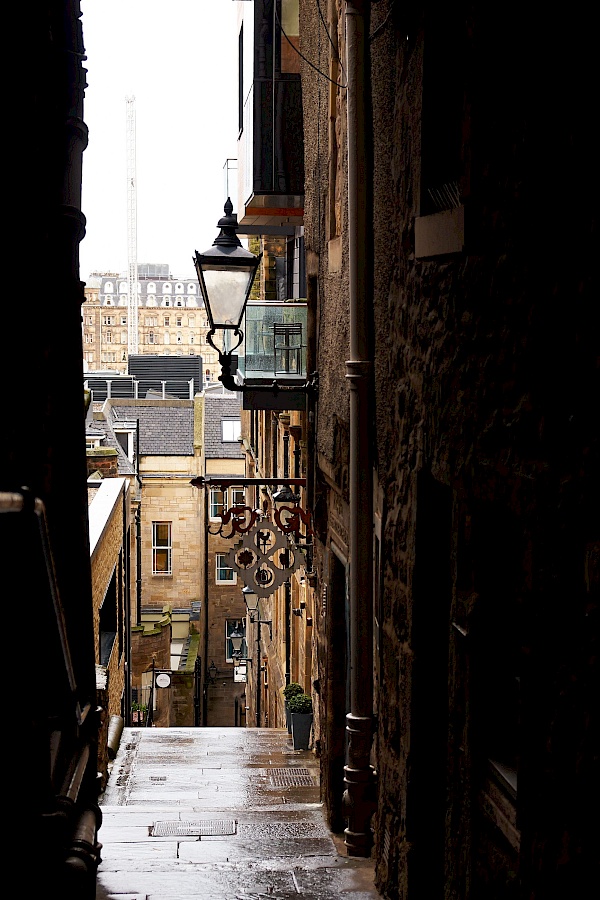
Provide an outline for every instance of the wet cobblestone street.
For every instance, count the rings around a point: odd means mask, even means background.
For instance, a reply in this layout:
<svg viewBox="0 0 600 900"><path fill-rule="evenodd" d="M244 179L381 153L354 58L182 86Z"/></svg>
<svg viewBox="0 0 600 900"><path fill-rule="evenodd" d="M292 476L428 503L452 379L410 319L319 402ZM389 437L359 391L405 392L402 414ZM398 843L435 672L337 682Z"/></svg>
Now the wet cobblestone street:
<svg viewBox="0 0 600 900"><path fill-rule="evenodd" d="M309 751L293 751L286 730L229 728L161 729L125 728L101 806L103 821L98 838L103 846L97 881L96 900L172 900L191 897L215 900L289 900L300 897L310 900L372 900L379 897L373 886L373 861L347 857L341 836L328 831L319 797L319 762Z"/></svg>

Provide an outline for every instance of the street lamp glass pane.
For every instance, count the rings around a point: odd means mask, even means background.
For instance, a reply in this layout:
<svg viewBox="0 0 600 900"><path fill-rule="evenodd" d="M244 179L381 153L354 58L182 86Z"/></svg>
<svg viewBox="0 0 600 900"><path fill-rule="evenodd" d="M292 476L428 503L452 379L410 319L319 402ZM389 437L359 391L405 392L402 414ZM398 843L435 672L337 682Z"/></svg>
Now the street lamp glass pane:
<svg viewBox="0 0 600 900"><path fill-rule="evenodd" d="M258 605L258 595L249 587L242 589L242 591L247 608L251 612L256 612Z"/></svg>
<svg viewBox="0 0 600 900"><path fill-rule="evenodd" d="M248 269L242 268L232 271L224 268L207 270L203 268L203 272L214 328L234 328L239 325L243 310L249 283L254 271L254 266Z"/></svg>

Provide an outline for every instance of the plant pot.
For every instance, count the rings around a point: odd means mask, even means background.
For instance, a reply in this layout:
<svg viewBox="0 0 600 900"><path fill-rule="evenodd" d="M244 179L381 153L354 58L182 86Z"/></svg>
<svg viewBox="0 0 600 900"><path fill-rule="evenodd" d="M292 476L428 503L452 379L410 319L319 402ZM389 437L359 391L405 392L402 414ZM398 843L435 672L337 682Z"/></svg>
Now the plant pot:
<svg viewBox="0 0 600 900"><path fill-rule="evenodd" d="M313 713L291 713L291 731L294 750L308 750L309 748L311 730L313 719Z"/></svg>

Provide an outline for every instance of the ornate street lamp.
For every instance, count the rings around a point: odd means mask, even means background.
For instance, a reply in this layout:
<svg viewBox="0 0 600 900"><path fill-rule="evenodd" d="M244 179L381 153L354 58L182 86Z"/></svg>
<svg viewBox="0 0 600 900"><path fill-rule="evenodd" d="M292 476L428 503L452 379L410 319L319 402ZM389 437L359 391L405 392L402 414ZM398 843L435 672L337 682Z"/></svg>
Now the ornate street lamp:
<svg viewBox="0 0 600 900"><path fill-rule="evenodd" d="M270 640L272 640L272 620L261 620L259 605L260 599L258 596L248 584L241 590L250 616L250 622L259 626L262 625L267 625L269 628Z"/></svg>
<svg viewBox="0 0 600 900"><path fill-rule="evenodd" d="M246 585L242 590L243 597L248 611L252 618L258 610L259 597L250 585ZM253 618L250 619L253 621Z"/></svg>
<svg viewBox="0 0 600 900"><path fill-rule="evenodd" d="M298 494L294 493L289 485L284 485L271 496L276 508L280 509L285 506L289 506L297 504L300 498Z"/></svg>
<svg viewBox="0 0 600 900"><path fill-rule="evenodd" d="M239 626L239 622L236 622L235 626L229 634L229 638L232 644L232 655L234 659L239 659L242 654L242 645L245 637L244 633Z"/></svg>
<svg viewBox="0 0 600 900"><path fill-rule="evenodd" d="M213 660L207 670L208 679L211 684L215 684L217 675L218 675L218 670Z"/></svg>
<svg viewBox="0 0 600 900"><path fill-rule="evenodd" d="M318 390L318 373L314 373L302 384L279 384L275 379L269 384L239 383L232 369L234 362L233 352L242 342L244 337L241 325L256 272L263 254L256 256L243 248L236 232L238 223L229 197L224 206L225 216L218 221L220 232L211 248L203 253L196 251L193 258L210 327L206 337L211 346L217 351L222 371L219 379L227 390L249 394L249 408L287 408L303 399L301 395ZM217 330L224 331L222 348L216 345L213 338ZM229 346L229 332L238 340L233 346ZM264 395L270 395L269 399L258 400ZM287 396L285 401L279 394Z"/></svg>
<svg viewBox="0 0 600 900"><path fill-rule="evenodd" d="M228 390L240 390L231 371L232 353L243 341L243 333L240 327L254 279L262 254L256 256L243 248L236 232L238 222L229 197L224 206L225 216L220 219L217 226L221 229L211 248L202 253L195 251L194 261L201 291L210 324L207 340L218 353L222 371L219 379ZM217 329L225 332L223 345L220 349L212 340ZM234 347L226 347L228 331L238 340Z"/></svg>

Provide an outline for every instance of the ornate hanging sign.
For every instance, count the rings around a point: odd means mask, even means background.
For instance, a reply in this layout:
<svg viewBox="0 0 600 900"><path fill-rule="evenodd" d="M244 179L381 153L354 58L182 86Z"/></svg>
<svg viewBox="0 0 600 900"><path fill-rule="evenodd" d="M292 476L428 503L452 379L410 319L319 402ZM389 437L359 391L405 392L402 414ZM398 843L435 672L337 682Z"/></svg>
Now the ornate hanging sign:
<svg viewBox="0 0 600 900"><path fill-rule="evenodd" d="M296 570L305 565L305 559L301 549L290 547L284 534L271 522L263 520L250 529L234 547L227 554L228 563L237 573L246 586L250 587L262 600L270 597Z"/></svg>
<svg viewBox="0 0 600 900"><path fill-rule="evenodd" d="M282 506L274 510L274 519L276 524L284 534L294 534L297 541L300 537L301 523L305 525L305 537L314 534L311 523L311 514L310 510L305 511L299 506Z"/></svg>
<svg viewBox="0 0 600 900"><path fill-rule="evenodd" d="M234 506L222 514L219 524L215 523L209 524L208 531L212 535L220 535L228 540L236 534L242 535L248 533L261 517L261 511L247 506ZM231 529L226 533L228 528Z"/></svg>

